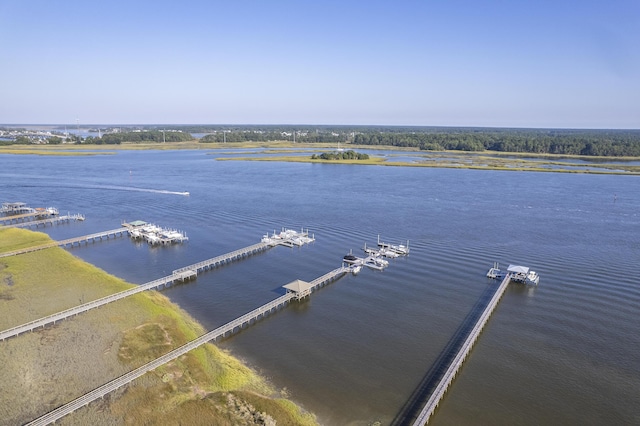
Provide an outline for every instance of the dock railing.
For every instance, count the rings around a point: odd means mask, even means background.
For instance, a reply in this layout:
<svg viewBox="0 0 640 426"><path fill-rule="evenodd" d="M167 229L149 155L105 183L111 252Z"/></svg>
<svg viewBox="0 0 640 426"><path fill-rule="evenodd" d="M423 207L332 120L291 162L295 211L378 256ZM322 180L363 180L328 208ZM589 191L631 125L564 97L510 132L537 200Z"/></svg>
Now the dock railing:
<svg viewBox="0 0 640 426"><path fill-rule="evenodd" d="M422 426L428 423L431 416L434 412L463 363L488 320L501 298L510 281L510 275L507 274L475 325L454 359L450 364L447 370L413 424L413 426Z"/></svg>

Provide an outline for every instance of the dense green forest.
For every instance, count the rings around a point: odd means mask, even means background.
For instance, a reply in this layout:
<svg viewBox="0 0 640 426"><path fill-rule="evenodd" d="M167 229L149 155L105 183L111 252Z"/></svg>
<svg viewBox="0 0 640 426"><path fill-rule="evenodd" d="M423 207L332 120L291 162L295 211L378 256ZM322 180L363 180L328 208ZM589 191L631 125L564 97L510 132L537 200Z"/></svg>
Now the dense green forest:
<svg viewBox="0 0 640 426"><path fill-rule="evenodd" d="M559 130L495 129L449 129L418 132L377 132L359 133L355 135L353 143L363 145L385 145L403 147L414 147L424 150L448 150L477 151L488 150L506 152L517 152L551 154L598 156L640 156L640 131L630 130Z"/></svg>
<svg viewBox="0 0 640 426"><path fill-rule="evenodd" d="M520 129L423 127L331 126L262 126L230 127L200 128L213 133L202 138L200 142L233 142L293 140L302 143L349 143L360 145L411 147L423 150L442 150L518 152L528 153L597 156L640 156L640 130L582 130L560 129Z"/></svg>

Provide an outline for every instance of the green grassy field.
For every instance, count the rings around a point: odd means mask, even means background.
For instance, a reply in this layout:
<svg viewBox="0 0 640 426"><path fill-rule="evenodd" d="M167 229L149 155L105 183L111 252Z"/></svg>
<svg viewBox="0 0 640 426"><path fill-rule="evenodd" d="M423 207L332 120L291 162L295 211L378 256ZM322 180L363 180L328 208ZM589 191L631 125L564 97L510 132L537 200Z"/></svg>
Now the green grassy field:
<svg viewBox="0 0 640 426"><path fill-rule="evenodd" d="M0 342L0 364L2 368L2 384L0 392L0 424L22 424L35 418L203 334L205 330L186 313L160 293L151 290L87 312L45 328ZM259 424L249 418L274 419L278 424L316 425L315 418L280 396L265 380L235 358L211 344L207 344L143 376L130 385L120 389L64 418L60 423L67 425L106 424L214 424L218 425ZM0 259L0 329L5 329L134 286L76 258L61 248L50 249ZM0 252L48 241L46 234L8 228L0 230Z"/></svg>

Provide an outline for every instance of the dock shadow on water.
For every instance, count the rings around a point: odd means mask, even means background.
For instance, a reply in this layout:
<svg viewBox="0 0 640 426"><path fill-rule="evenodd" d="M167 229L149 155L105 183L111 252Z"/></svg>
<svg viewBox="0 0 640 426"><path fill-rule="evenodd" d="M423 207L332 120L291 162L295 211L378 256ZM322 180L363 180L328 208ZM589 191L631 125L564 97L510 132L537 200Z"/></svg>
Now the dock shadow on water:
<svg viewBox="0 0 640 426"><path fill-rule="evenodd" d="M418 417L426 403L459 351L493 296L500 286L488 285L457 330L436 359L432 366L425 375L415 390L391 423L392 426L403 426L412 425Z"/></svg>

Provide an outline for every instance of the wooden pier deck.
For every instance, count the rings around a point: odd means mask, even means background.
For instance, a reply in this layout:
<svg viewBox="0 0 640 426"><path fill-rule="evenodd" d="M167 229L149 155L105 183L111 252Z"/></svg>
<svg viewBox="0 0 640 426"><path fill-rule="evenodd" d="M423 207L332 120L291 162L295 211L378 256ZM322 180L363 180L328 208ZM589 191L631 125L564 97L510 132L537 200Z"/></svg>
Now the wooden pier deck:
<svg viewBox="0 0 640 426"><path fill-rule="evenodd" d="M134 288L110 295L60 312L11 328L0 332L0 340L4 340L35 329L49 325L64 319L130 296L143 291L160 288L161 287L171 285L176 281L185 281L196 277L198 273L210 269L238 260L280 244L259 243L250 246L175 270L171 275L140 285ZM51 247L60 243L56 242L46 246ZM126 227L120 229L126 231ZM0 257L4 256L0 253Z"/></svg>
<svg viewBox="0 0 640 426"><path fill-rule="evenodd" d="M45 219L33 221L24 222L0 226L0 228L22 228L34 226L37 228L41 225L45 226L51 224L51 225L64 222L77 221L84 221L85 219L84 215L78 214L73 215L69 215L57 216Z"/></svg>
<svg viewBox="0 0 640 426"><path fill-rule="evenodd" d="M76 244L80 245L83 243L95 242L104 238L108 239L122 236L128 232L127 228L119 228L113 230L105 231L88 235L57 241L37 246L30 247L5 253L0 253L0 258L28 253L49 248L58 246L63 247L68 246L72 246Z"/></svg>
<svg viewBox="0 0 640 426"><path fill-rule="evenodd" d="M449 387L480 334L504 293L510 281L510 276L508 273L493 295L480 316L455 355L445 367L447 367L423 408L412 423L406 423L409 419L402 419L396 424L411 424L414 426L422 426L427 424Z"/></svg>
<svg viewBox="0 0 640 426"><path fill-rule="evenodd" d="M32 421L28 425L33 426L46 425L55 422L61 418L127 384L149 372L161 366L210 341L216 340L252 324L287 305L296 295L292 293L287 293L225 324L150 362L105 384L82 396ZM314 280L310 283L315 290L328 283L347 273L351 269L344 267L340 267Z"/></svg>
<svg viewBox="0 0 640 426"><path fill-rule="evenodd" d="M197 263L192 265L177 269L173 271L173 276L184 276L185 274L191 277L195 277L198 273L241 259L266 250L275 246L271 244L262 242L206 260Z"/></svg>
<svg viewBox="0 0 640 426"><path fill-rule="evenodd" d="M29 220L34 217L40 216L44 213L40 212L37 212L33 211L31 212L13 215L8 216L0 217L0 222L6 222L10 223L17 222L22 222L26 220Z"/></svg>

